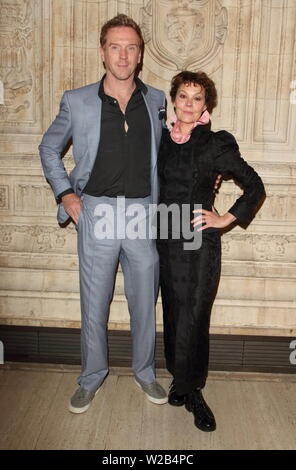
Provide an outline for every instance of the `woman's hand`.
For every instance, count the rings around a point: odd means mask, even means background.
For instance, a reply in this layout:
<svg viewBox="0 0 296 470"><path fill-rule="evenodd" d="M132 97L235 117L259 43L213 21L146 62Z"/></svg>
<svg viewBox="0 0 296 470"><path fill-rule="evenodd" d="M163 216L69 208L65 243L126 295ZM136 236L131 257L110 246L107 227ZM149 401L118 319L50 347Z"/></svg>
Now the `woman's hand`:
<svg viewBox="0 0 296 470"><path fill-rule="evenodd" d="M231 214L227 212L227 213L221 216L214 212L203 209L197 209L192 211L195 213L199 213L202 214L194 218L191 222L194 227L203 223L206 224L196 230L197 232L211 227L218 228L224 228L231 224L232 222L236 220L236 217Z"/></svg>

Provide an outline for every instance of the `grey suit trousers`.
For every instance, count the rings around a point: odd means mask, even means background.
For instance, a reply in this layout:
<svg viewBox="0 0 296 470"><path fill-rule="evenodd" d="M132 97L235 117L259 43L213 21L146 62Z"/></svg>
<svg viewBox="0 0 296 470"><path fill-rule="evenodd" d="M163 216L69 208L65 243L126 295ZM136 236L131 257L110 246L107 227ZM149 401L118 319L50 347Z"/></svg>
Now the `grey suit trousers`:
<svg viewBox="0 0 296 470"><path fill-rule="evenodd" d="M159 264L155 241L147 237L143 239L131 239L126 236L125 229L130 220L126 215L126 211L132 204L140 203L143 208L137 225L148 224L148 210L150 198L129 199L121 198L95 197L84 194L82 196L83 204L77 225L80 282L81 318L81 348L82 370L78 380L79 385L88 390L95 390L100 386L108 372L107 326L110 303L112 299L116 272L119 260L124 276L124 288L128 303L133 349L132 367L137 381L144 383L152 383L155 379L154 353L155 349L155 305L158 293L159 271ZM110 210L104 212L106 205ZM113 232L114 236L109 235Z"/></svg>

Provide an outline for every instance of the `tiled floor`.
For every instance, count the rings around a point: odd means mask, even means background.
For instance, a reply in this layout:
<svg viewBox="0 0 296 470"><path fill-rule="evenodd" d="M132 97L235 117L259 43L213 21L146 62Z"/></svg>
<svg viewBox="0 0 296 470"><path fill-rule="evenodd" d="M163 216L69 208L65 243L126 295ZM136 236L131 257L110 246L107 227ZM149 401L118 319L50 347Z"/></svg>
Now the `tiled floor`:
<svg viewBox="0 0 296 470"><path fill-rule="evenodd" d="M222 449L296 449L296 375L238 373L210 373L204 394L216 417L217 429L214 433L203 433L193 426L193 416L182 407L177 409L169 405L155 405L149 402L141 390L136 386L129 369L113 369L107 378L88 411L80 415L74 415L68 412L67 407L69 398L76 389L76 378L80 371L73 366L14 364L6 364L0 367L0 449L105 449L109 450L138 449L162 450L167 449L181 450ZM164 371L158 371L158 380L164 387L168 388L170 381L169 375Z"/></svg>

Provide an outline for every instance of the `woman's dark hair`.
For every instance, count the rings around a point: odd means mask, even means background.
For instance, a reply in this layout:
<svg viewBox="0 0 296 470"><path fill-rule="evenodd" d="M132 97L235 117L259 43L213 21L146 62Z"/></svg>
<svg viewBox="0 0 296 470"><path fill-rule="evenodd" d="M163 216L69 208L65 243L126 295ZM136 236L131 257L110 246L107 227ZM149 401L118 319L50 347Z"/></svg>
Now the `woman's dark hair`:
<svg viewBox="0 0 296 470"><path fill-rule="evenodd" d="M211 114L213 110L217 105L217 93L215 83L210 79L206 73L200 72L182 71L173 77L171 82L170 97L174 103L179 87L184 84L190 84L199 85L204 88L205 92L205 100L207 107L208 112Z"/></svg>

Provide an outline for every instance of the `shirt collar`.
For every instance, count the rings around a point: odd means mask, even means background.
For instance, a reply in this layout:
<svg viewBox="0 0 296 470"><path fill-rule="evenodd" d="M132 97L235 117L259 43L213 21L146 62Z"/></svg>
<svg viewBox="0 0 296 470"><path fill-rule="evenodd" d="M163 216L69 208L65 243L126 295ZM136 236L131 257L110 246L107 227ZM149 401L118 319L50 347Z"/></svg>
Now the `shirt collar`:
<svg viewBox="0 0 296 470"><path fill-rule="evenodd" d="M146 94L148 90L145 84L144 84L136 75L134 79L136 86L136 87L133 93L133 95L139 91L140 91L145 94ZM100 100L105 101L108 99L108 95L105 94L103 85L106 74L102 77L102 78L100 82L98 93L98 96L102 99Z"/></svg>

